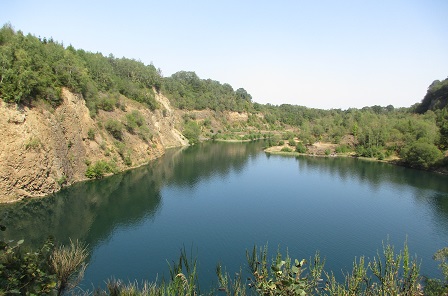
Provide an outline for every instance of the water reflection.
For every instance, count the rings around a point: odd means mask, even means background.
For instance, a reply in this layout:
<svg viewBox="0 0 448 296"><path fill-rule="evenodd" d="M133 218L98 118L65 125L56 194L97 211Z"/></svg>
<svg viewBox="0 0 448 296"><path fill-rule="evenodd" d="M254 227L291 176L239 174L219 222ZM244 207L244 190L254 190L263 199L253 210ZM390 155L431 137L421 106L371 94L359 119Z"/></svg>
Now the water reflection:
<svg viewBox="0 0 448 296"><path fill-rule="evenodd" d="M403 167L384 163L354 158L315 157L297 156L296 159L299 165L299 170L304 173L308 170L317 171L320 173L330 174L331 176L339 178L343 180L352 180L369 184L373 188L378 188L379 184L390 183L397 185L411 185L416 188L437 190L436 191L448 192L448 180L447 176Z"/></svg>
<svg viewBox="0 0 448 296"><path fill-rule="evenodd" d="M206 180L214 176L225 177L231 171L237 172L242 170L252 156L259 154L265 142L259 141L260 142L242 143L204 143L191 147L182 151L182 157L177 159L176 166L173 176L167 182L171 185L194 187L200 180Z"/></svg>
<svg viewBox="0 0 448 296"><path fill-rule="evenodd" d="M349 158L295 157L272 156L262 153L263 142L250 143L206 143L185 149L168 150L165 156L145 166L101 180L80 183L50 197L25 201L17 204L0 206L0 214L8 228L3 234L8 239L24 238L29 245L40 245L50 235L64 244L71 238L87 242L92 250L90 277L100 283L103 279L99 271L104 270L102 263L114 261L118 268L128 265L122 274L133 277L132 272L143 271L134 278L145 278L149 273L147 265L161 258L163 267L154 266L154 274L167 266L165 259L175 259L178 249L193 242L201 247L201 259L213 266L222 256L227 256L223 262L228 267L232 257L237 265L245 262L236 255L244 256L244 249L251 247L253 243L283 243L282 247L299 248L309 256L318 248L328 257L328 266L338 268L342 257L348 265L354 257L370 252L374 254L388 234L394 235L400 247L405 236L410 233L409 242L419 248L416 252L420 255L422 249L429 261L434 251L424 241L430 241L440 247L448 233L448 177L386 164ZM429 230L443 234L440 236L425 236ZM148 264L140 262L146 257L152 257ZM110 276L108 268L104 276ZM227 254L231 248L235 253Z"/></svg>
<svg viewBox="0 0 448 296"><path fill-rule="evenodd" d="M320 174L329 174L334 178L338 178L345 181L363 183L368 185L373 192L379 190L388 184L396 190L399 188L410 191L410 196L421 206L429 206L431 209L427 214L431 216L435 224L440 226L439 231L448 234L448 176L435 173L422 171L389 164L354 158L334 158L297 156L295 159L298 163L299 171L304 174L308 174L312 172L317 172Z"/></svg>
<svg viewBox="0 0 448 296"><path fill-rule="evenodd" d="M242 144L238 143L206 143L185 149L171 149L161 158L154 161L147 165L116 175L99 180L85 182L77 184L65 189L58 193L44 198L27 200L14 204L0 206L0 216L7 229L2 235L6 240L16 240L24 238L28 246L40 246L49 236L54 237L57 242L66 243L71 239L79 239L88 243L92 248L100 241L104 240L119 226L139 223L142 219L154 217L161 206L162 199L160 193L161 188L166 184L194 187L199 180L207 179L215 175L226 176L231 170L240 171L251 155L259 153L263 143Z"/></svg>
<svg viewBox="0 0 448 296"><path fill-rule="evenodd" d="M29 200L13 205L2 207L3 223L7 224L6 239L13 239L25 238L28 245L40 245L47 237L52 236L59 242L67 243L69 238L82 240L93 246L99 241L105 239L117 225L133 223L148 215L155 215L160 205L159 185L158 180L149 174L150 167L143 167L133 171L109 177L102 180L77 184L57 194L44 198L33 200Z"/></svg>

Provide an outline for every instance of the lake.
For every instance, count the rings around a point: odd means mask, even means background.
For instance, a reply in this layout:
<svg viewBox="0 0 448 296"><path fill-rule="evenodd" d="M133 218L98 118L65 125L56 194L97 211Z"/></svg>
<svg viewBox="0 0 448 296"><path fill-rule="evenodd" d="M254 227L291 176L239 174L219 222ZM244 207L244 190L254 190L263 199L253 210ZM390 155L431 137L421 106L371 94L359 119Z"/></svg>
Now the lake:
<svg viewBox="0 0 448 296"><path fill-rule="evenodd" d="M291 257L300 259L312 257L317 249L326 260L325 270L332 270L342 279L342 272L351 270L353 259L362 255L372 258L387 240L400 250L407 239L411 254L416 254L421 263L421 274L433 277L442 277L432 256L438 250L448 245L448 176L352 158L301 157L269 155L263 152L263 141L248 143L205 143L183 149L168 150L166 155L145 166L100 180L79 183L49 197L0 206L0 216L7 229L2 235L8 239L25 239L26 244L37 247L50 235L63 244L74 238L87 242L90 250L89 264L82 285L84 289L101 286L109 279L118 278L127 281L155 280L169 275L168 263L178 259L182 247L198 259L200 284L205 291L216 281L215 268L219 261L231 274L246 266L245 251L256 245L261 246L268 244L273 255L279 247L284 254L287 249Z"/></svg>

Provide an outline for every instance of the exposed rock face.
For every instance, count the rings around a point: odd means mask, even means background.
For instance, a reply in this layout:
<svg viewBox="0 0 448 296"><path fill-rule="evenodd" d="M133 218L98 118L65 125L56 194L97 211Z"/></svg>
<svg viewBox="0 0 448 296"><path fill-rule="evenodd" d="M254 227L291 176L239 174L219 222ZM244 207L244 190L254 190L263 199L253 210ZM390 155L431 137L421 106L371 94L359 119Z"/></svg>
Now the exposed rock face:
<svg viewBox="0 0 448 296"><path fill-rule="evenodd" d="M88 163L93 163L100 160L114 161L119 169L124 169L146 163L151 160L162 155L167 147L187 145L187 141L176 128L181 121L180 117L172 110L168 100L160 94L156 98L162 106L157 111L151 111L141 104L123 97L119 99L126 105L125 111L117 109L111 112L100 111L96 117L92 119L82 97L63 89L62 93L63 103L55 109L43 105L31 108L0 103L0 202L11 202L25 197L44 196L59 190L62 184L68 185L84 179ZM148 138L123 130L123 140L117 141L104 128L104 124L109 118L125 123L126 113L137 110L144 116L146 129L152 135ZM123 150L130 159L133 164L126 163L123 158Z"/></svg>

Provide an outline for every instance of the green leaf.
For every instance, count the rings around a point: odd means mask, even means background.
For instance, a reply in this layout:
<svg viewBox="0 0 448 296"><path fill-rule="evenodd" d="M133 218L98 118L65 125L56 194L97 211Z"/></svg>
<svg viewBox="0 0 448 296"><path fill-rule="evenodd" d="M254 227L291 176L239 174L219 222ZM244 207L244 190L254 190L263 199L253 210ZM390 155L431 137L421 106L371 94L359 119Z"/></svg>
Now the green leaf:
<svg viewBox="0 0 448 296"><path fill-rule="evenodd" d="M56 282L52 282L48 284L48 287L51 288L55 288L57 284Z"/></svg>
<svg viewBox="0 0 448 296"><path fill-rule="evenodd" d="M22 239L18 241L17 244L18 245L20 245L24 243L24 239Z"/></svg>

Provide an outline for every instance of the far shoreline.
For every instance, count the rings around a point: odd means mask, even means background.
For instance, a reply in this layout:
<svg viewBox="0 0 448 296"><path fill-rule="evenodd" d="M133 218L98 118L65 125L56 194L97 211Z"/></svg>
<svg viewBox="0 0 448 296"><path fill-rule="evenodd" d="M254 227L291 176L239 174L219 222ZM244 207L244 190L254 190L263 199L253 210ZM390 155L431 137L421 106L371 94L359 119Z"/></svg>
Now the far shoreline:
<svg viewBox="0 0 448 296"><path fill-rule="evenodd" d="M361 156L357 156L354 152L342 153L343 154L333 153L328 155L322 154L300 153L301 152L291 151L292 152L281 151L282 148L287 146L274 146L266 148L263 151L268 154L274 155L289 156L305 156L309 157L332 158L352 158L359 159L365 161L377 162L390 164L416 170L435 173L443 175L448 175L448 171L443 170L429 169L418 168L407 165L398 157L388 159L384 159L380 160L381 159L372 158Z"/></svg>

